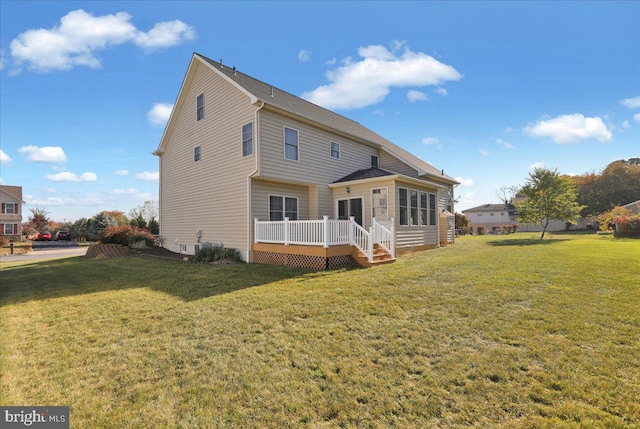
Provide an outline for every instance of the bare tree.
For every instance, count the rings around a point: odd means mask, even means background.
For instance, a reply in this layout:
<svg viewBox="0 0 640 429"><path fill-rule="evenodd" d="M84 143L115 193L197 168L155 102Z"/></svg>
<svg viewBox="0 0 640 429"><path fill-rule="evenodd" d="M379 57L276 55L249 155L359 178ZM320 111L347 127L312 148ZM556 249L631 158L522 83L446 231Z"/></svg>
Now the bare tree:
<svg viewBox="0 0 640 429"><path fill-rule="evenodd" d="M504 205L512 204L512 203L519 189L517 186L504 186L499 189L496 193L496 195Z"/></svg>

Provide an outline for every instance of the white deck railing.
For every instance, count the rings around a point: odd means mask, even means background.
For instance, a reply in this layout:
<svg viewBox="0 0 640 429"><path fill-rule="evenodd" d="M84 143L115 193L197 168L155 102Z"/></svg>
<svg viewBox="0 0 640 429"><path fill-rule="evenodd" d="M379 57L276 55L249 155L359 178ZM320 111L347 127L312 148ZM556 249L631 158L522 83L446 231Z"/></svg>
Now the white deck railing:
<svg viewBox="0 0 640 429"><path fill-rule="evenodd" d="M395 234L393 220L386 225L373 219L373 226L368 231L358 224L353 217L348 220L329 220L328 216L324 216L322 220L297 220L293 221L286 218L282 221L260 221L254 218L254 243L271 243L289 245L300 245L328 247L334 245L352 245L357 247L362 253L366 255L369 261L373 261L373 244L378 244L395 258Z"/></svg>

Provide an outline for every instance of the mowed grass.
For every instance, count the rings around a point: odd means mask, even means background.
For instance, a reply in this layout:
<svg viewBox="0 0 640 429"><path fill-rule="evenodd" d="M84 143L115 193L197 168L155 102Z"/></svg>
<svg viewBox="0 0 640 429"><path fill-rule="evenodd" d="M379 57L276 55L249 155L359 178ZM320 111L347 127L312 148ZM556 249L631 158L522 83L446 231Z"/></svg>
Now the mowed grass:
<svg viewBox="0 0 640 429"><path fill-rule="evenodd" d="M320 272L261 265L210 266L136 258L101 260L72 259L0 266L0 405L70 405L71 427L111 428L130 427L373 427L423 428L428 427L640 427L640 241L593 235L556 235L539 242L537 235L522 233L510 236L461 237L456 245L399 258L395 264L368 269Z"/></svg>

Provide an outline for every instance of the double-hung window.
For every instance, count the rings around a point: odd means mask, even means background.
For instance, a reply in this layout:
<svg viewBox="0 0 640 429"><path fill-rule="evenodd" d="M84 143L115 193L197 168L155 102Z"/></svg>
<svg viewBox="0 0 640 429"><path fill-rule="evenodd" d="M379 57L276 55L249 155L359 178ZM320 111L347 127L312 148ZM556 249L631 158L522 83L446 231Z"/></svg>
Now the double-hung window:
<svg viewBox="0 0 640 429"><path fill-rule="evenodd" d="M18 204L12 203L3 203L4 209L3 213L10 214L17 214L16 205Z"/></svg>
<svg viewBox="0 0 640 429"><path fill-rule="evenodd" d="M431 193L429 195L429 224L432 225L436 225L437 205L436 199L436 195Z"/></svg>
<svg viewBox="0 0 640 429"><path fill-rule="evenodd" d="M418 214L419 210L418 201L418 190L410 190L410 212L411 226L415 226L419 225L419 219Z"/></svg>
<svg viewBox="0 0 640 429"><path fill-rule="evenodd" d="M399 188L399 218L400 216L399 225L409 225L408 198L408 189L404 188Z"/></svg>
<svg viewBox="0 0 640 429"><path fill-rule="evenodd" d="M378 156L374 155L371 155L371 168L379 168L379 160Z"/></svg>
<svg viewBox="0 0 640 429"><path fill-rule="evenodd" d="M424 226L428 225L429 224L428 219L428 193L426 192L420 192L420 224Z"/></svg>
<svg viewBox="0 0 640 429"><path fill-rule="evenodd" d="M298 198L294 197L277 196L271 195L269 198L269 221L282 221L286 216L290 220L298 220Z"/></svg>
<svg viewBox="0 0 640 429"><path fill-rule="evenodd" d="M197 96L197 121L203 120L204 116L204 95L203 93Z"/></svg>
<svg viewBox="0 0 640 429"><path fill-rule="evenodd" d="M252 155L253 151L253 131L252 122L242 126L242 156L244 157Z"/></svg>
<svg viewBox="0 0 640 429"><path fill-rule="evenodd" d="M284 127L284 153L285 159L293 160L298 161L299 159L298 131L287 127Z"/></svg>
<svg viewBox="0 0 640 429"><path fill-rule="evenodd" d="M13 235L17 233L17 231L14 231L14 224L4 224L4 234L7 235Z"/></svg>
<svg viewBox="0 0 640 429"><path fill-rule="evenodd" d="M372 190L372 217L379 221L388 221L388 200L387 196L388 192L388 188L377 188Z"/></svg>
<svg viewBox="0 0 640 429"><path fill-rule="evenodd" d="M197 162L201 160L201 148L202 147L198 146L194 148L194 162Z"/></svg>
<svg viewBox="0 0 640 429"><path fill-rule="evenodd" d="M331 158L338 159L340 159L340 146L338 143L332 142L330 144L330 152Z"/></svg>

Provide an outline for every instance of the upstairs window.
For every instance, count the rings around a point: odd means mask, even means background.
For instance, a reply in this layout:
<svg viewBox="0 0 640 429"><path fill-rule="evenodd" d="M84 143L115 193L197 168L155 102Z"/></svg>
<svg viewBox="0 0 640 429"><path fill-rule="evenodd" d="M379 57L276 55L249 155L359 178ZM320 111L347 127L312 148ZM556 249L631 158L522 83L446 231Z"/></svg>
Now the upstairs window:
<svg viewBox="0 0 640 429"><path fill-rule="evenodd" d="M2 213L9 214L18 214L18 212L17 208L18 204L14 203L8 203L2 203Z"/></svg>
<svg viewBox="0 0 640 429"><path fill-rule="evenodd" d="M284 153L285 159L293 160L298 161L299 157L298 130L285 127L284 130Z"/></svg>
<svg viewBox="0 0 640 429"><path fill-rule="evenodd" d="M371 155L371 168L379 168L379 163L378 156L375 155Z"/></svg>
<svg viewBox="0 0 640 429"><path fill-rule="evenodd" d="M197 96L197 121L203 120L204 116L204 95L203 93Z"/></svg>
<svg viewBox="0 0 640 429"><path fill-rule="evenodd" d="M330 144L330 152L331 158L338 159L340 159L340 146L338 143L332 142Z"/></svg>
<svg viewBox="0 0 640 429"><path fill-rule="evenodd" d="M194 162L196 162L200 161L201 157L201 148L202 147L198 146L194 148Z"/></svg>
<svg viewBox="0 0 640 429"><path fill-rule="evenodd" d="M253 131L252 122L242 126L242 156L244 157L252 155L253 151Z"/></svg>

